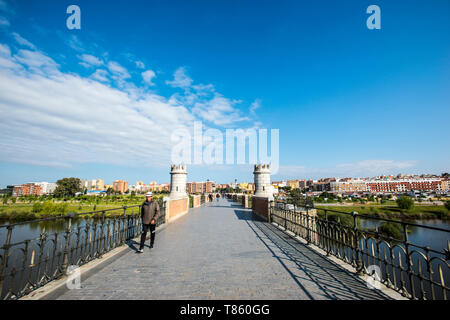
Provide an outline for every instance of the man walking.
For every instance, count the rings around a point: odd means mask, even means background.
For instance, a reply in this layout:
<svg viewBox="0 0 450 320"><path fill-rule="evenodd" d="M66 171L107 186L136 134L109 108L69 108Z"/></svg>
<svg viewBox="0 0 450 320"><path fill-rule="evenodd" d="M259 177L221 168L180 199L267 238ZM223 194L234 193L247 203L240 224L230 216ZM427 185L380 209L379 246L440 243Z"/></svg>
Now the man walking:
<svg viewBox="0 0 450 320"><path fill-rule="evenodd" d="M143 204L141 208L141 216L143 228L143 231L141 236L140 247L138 251L139 253L143 253L144 244L146 239L147 233L150 229L150 248L153 248L154 241L155 235L156 222L159 216L160 211L159 204L153 200L151 191L146 194L146 200Z"/></svg>

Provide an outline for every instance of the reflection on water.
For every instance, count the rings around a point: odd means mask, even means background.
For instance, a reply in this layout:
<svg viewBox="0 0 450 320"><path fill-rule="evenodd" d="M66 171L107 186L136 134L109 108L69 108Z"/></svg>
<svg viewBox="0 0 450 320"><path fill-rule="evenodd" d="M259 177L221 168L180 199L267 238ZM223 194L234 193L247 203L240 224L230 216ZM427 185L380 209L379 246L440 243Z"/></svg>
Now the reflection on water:
<svg viewBox="0 0 450 320"><path fill-rule="evenodd" d="M408 226L408 240L412 243L421 246L427 246L438 251L442 251L447 248L450 232L445 232L423 228L416 226ZM426 220L422 221L414 221L413 223L424 226L427 226L450 230L450 221L436 220ZM382 222L378 220L360 219L362 228L374 229L380 226Z"/></svg>

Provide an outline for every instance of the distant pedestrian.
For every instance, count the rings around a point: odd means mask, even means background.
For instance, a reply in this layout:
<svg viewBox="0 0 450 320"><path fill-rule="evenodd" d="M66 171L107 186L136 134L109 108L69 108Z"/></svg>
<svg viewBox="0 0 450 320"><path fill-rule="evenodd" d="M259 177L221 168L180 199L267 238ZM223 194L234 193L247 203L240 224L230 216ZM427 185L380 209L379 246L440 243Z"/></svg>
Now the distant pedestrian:
<svg viewBox="0 0 450 320"><path fill-rule="evenodd" d="M148 231L150 231L150 248L153 248L155 238L155 234L156 222L159 216L160 210L159 205L157 201L153 200L152 193L148 192L146 195L146 201L142 204L141 209L141 215L143 230L141 237L140 246L138 252L141 253L143 252L144 245Z"/></svg>
<svg viewBox="0 0 450 320"><path fill-rule="evenodd" d="M212 202L213 199L212 194L209 194L208 198L209 196L209 202Z"/></svg>
<svg viewBox="0 0 450 320"><path fill-rule="evenodd" d="M216 201L219 201L220 194L216 194Z"/></svg>

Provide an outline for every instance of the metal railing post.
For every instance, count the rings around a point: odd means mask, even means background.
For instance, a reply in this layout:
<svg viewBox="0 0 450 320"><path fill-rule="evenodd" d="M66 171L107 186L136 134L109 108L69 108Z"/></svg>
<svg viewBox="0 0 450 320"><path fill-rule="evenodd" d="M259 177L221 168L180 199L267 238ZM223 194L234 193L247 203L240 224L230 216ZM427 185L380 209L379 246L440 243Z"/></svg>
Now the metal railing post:
<svg viewBox="0 0 450 320"><path fill-rule="evenodd" d="M13 226L7 226L8 230L7 234L6 241L3 247L3 256L2 267L0 277L0 298L2 295L4 282L6 275L6 270L8 265L9 253L9 249L11 241L11 237L13 228Z"/></svg>
<svg viewBox="0 0 450 320"><path fill-rule="evenodd" d="M406 257L407 271L410 283L412 300L413 299L415 299L415 292L413 276L412 263L412 262L409 245L407 230L407 225L404 223L402 223L403 230L404 236L404 241Z"/></svg>
<svg viewBox="0 0 450 320"><path fill-rule="evenodd" d="M126 212L127 207L125 205L123 208L124 212L123 221L122 241L121 242L122 245L125 244L127 237L128 225L128 221L127 217Z"/></svg>
<svg viewBox="0 0 450 320"><path fill-rule="evenodd" d="M361 259L360 254L359 243L358 236L357 221L357 217L358 213L355 211L352 212L354 227L353 225L354 233L354 243L356 255L356 271L358 275L360 275L364 272L362 272L363 268Z"/></svg>
<svg viewBox="0 0 450 320"><path fill-rule="evenodd" d="M74 215L73 211L72 213L71 211L68 216L68 223L66 231L65 240L65 244L63 257L62 270L63 274L66 274L68 267L68 258L70 241L71 233L71 228L72 218Z"/></svg>
<svg viewBox="0 0 450 320"><path fill-rule="evenodd" d="M306 221L307 219L306 236L307 244L310 244L310 229L309 216L309 212L307 207L306 209Z"/></svg>
<svg viewBox="0 0 450 320"><path fill-rule="evenodd" d="M105 213L103 210L102 215L100 238L98 249L98 258L101 258L104 252L105 240L104 230L105 220Z"/></svg>
<svg viewBox="0 0 450 320"><path fill-rule="evenodd" d="M269 204L269 208L268 219L268 223L271 223L272 219L271 214L272 216L273 205L273 201L270 201Z"/></svg>
<svg viewBox="0 0 450 320"><path fill-rule="evenodd" d="M329 235L329 227L328 212L326 209L325 211L326 224L325 237L326 251L326 255L329 256L330 254L331 249L329 248L331 247Z"/></svg>

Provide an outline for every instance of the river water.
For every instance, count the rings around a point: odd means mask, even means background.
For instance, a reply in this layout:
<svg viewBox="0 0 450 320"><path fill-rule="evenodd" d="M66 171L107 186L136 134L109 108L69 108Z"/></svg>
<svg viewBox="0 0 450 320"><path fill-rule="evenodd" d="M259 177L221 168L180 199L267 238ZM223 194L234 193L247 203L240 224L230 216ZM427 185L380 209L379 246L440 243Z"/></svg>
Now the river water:
<svg viewBox="0 0 450 320"><path fill-rule="evenodd" d="M50 237L57 232L59 240L58 241L60 247L63 243L63 239L67 226L67 220L54 220L39 222L33 222L15 226L11 235L11 244L21 243L25 240L35 239L31 243L38 253L38 240L41 233L44 232L48 233ZM436 251L443 252L447 249L450 233L420 227L412 226L408 228L409 232L408 235L410 243L420 246L427 246ZM414 221L418 225L435 227L450 230L450 221L434 220ZM11 263L9 267L13 266L17 267L23 259L20 248L23 248L23 245L17 245L15 250L10 252ZM374 220L361 219L361 227L366 228L374 228L382 222ZM80 227L83 231L87 221L84 219L76 219L72 221L72 230L76 231ZM1 248L5 242L7 234L7 228L0 226L0 255L3 255L3 251ZM445 281L447 285L450 277L448 268L443 271ZM47 248L47 254L51 252L51 248ZM29 253L27 260L29 261L31 258ZM63 251L61 246L58 251ZM90 223L94 222L91 218ZM426 265L423 265L425 270ZM0 291L0 296L3 294ZM108 219L104 222L107 223Z"/></svg>

